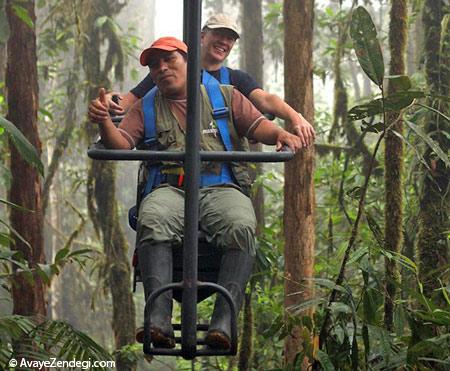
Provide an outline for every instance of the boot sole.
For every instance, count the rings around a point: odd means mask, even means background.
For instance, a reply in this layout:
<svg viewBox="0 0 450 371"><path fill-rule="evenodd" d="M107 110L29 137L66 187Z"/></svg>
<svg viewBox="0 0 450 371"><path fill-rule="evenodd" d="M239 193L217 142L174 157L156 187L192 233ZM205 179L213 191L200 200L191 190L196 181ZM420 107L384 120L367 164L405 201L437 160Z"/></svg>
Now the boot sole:
<svg viewBox="0 0 450 371"><path fill-rule="evenodd" d="M152 328L150 331L150 334L153 345L156 348L174 348L176 344L174 338L170 336L166 336L166 335L162 333L162 331L156 328Z"/></svg>
<svg viewBox="0 0 450 371"><path fill-rule="evenodd" d="M135 338L137 342L143 344L144 342L144 327L140 327L136 329Z"/></svg>
<svg viewBox="0 0 450 371"><path fill-rule="evenodd" d="M205 338L205 344L212 348L216 349L227 350L231 348L231 343L230 339L224 332L217 330L213 330L209 332L208 332Z"/></svg>

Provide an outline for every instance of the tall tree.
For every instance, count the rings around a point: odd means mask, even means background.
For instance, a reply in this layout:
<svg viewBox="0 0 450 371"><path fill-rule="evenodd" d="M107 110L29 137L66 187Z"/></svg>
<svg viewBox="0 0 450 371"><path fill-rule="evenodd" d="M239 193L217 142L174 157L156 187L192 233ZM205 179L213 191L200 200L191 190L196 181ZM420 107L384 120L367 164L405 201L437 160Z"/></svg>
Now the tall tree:
<svg viewBox="0 0 450 371"><path fill-rule="evenodd" d="M135 311L133 299L131 292L131 276L127 253L128 245L119 221L118 208L115 190L116 166L113 162L91 161L88 177L88 197L89 211L95 227L102 237L106 259L107 280L111 292L113 305L112 326L115 337L116 349L134 343L135 323ZM89 86L87 94L87 101L97 97L99 86L109 87L108 73L115 67L116 77L121 77L121 71L123 67L120 44L117 36L111 26L111 22L105 22L102 27L97 26L97 19L103 16L112 17L120 11L124 4L108 0L89 2L84 8L82 32L90 37L83 39L82 51L83 66ZM132 370L136 368L136 363L120 357L120 353L116 356L117 368L121 370ZM107 40L109 44L107 55L103 66L101 66L100 50L102 43ZM92 142L97 134L97 129L90 123L87 130L89 142Z"/></svg>
<svg viewBox="0 0 450 371"><path fill-rule="evenodd" d="M8 20L6 14L5 8L6 4L6 0L0 0L0 83L4 82L5 77L6 61L6 45L9 35ZM4 92L3 91L2 87L0 87L0 93Z"/></svg>
<svg viewBox="0 0 450 371"><path fill-rule="evenodd" d="M313 292L310 279L313 274L315 234L314 223L314 209L315 197L313 184L314 148L308 148L300 151L292 161L288 162L285 166L284 215L285 254L285 309L311 298ZM309 122L313 122L314 114L313 87L313 68L312 53L314 4L314 0L284 0L283 14L285 26L284 47L284 66L285 100L296 110L301 112ZM296 355L302 348L301 327L295 326L285 341L285 363L292 363Z"/></svg>
<svg viewBox="0 0 450 371"><path fill-rule="evenodd" d="M259 84L263 85L263 66L264 62L263 51L263 34L262 5L260 1L249 1L241 0L242 12L241 21L241 68L252 76ZM264 225L264 195L262 187L253 188L253 195L252 199L258 223L258 235ZM262 164L257 164L254 171L251 175L254 179L262 173ZM255 151L260 151L262 147L261 144L253 144L250 148Z"/></svg>
<svg viewBox="0 0 450 371"><path fill-rule="evenodd" d="M41 154L41 144L37 127L38 93L36 44L35 24L36 20L34 0L24 0L19 3L9 0L5 4L10 30L10 34L7 45L7 60L6 79L8 110L8 119L15 124L29 141ZM11 144L11 185L9 193L9 199L12 203L22 206L30 211L25 211L13 208L10 215L10 224L30 245L13 236L14 242L12 249L20 251L31 267L44 262L43 233L43 219L41 205L41 180L37 170L26 163L16 149ZM32 282L19 273L15 278L12 290L15 314L46 316L45 287L41 279L36 275ZM20 19L17 14L23 15Z"/></svg>
<svg viewBox="0 0 450 371"><path fill-rule="evenodd" d="M450 209L450 194L449 190L450 174L443 161L436 157L432 148L427 147L422 156L428 165L430 170L424 169L422 192L420 198L418 248L419 264L419 276L423 284L424 292L429 296L435 296L441 292L436 290L440 287L439 277L448 269L448 240L446 236L450 227L449 217ZM425 0L423 14L423 22L425 33L425 64L427 84L431 92L449 97L450 76L449 69L449 36L448 21L443 25L447 26L443 30L441 26L444 15L449 12L448 6L444 0ZM443 149L450 149L450 141L447 135L450 129L448 121L433 112L426 117L425 128L426 133ZM430 100L428 105L445 112L449 105L435 100Z"/></svg>
<svg viewBox="0 0 450 371"><path fill-rule="evenodd" d="M398 112L388 112L385 123L391 128L386 132L385 147L385 242L385 250L395 253L401 253L403 224L402 189L403 159L403 141L396 133L402 134L403 130L402 117ZM405 63L407 40L407 0L392 0L390 14L389 45L391 58L389 71L389 75L405 75ZM384 307L384 322L387 329L392 332L393 326L394 303L396 296L396 288L399 282L398 268L394 259L385 258L385 285L386 291ZM394 85L388 84L388 95L395 93Z"/></svg>
<svg viewBox="0 0 450 371"><path fill-rule="evenodd" d="M421 63L423 47L423 39L424 31L423 33L422 14L422 2L412 2L410 1L408 5L408 9L410 21L409 20L408 41L406 63L406 69L409 76L413 75L417 71L419 66Z"/></svg>
<svg viewBox="0 0 450 371"><path fill-rule="evenodd" d="M241 68L254 77L259 84L263 85L263 32L262 5L260 1L251 1L241 0L241 43L240 47L241 55ZM244 325L239 352L239 358L238 367L239 371L245 371L251 368L253 334L253 321L252 302L251 298L253 289L253 284L251 284L251 290L246 294L244 306ZM255 211L257 222L257 235L260 235L265 223L264 218L264 194L262 186L254 186L252 190L252 200ZM257 163L251 173L252 180L257 178L262 172L262 165ZM250 144L251 151L260 151L262 147L260 144Z"/></svg>

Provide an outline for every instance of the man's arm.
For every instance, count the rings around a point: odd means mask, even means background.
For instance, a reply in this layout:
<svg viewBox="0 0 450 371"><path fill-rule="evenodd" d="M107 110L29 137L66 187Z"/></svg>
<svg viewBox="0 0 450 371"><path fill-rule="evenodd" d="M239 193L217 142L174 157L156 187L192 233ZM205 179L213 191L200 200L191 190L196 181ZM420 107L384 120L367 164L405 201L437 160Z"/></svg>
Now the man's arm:
<svg viewBox="0 0 450 371"><path fill-rule="evenodd" d="M315 132L312 126L301 114L297 112L279 97L277 95L271 94L261 89L255 89L250 93L249 98L252 103L262 112L270 113L284 120L291 122L294 129L294 133L299 137L304 147L305 146L309 146L314 142L315 136Z"/></svg>
<svg viewBox="0 0 450 371"><path fill-rule="evenodd" d="M98 124L101 138L106 148L115 149L131 149L129 142L124 138L116 126L112 122L109 112L109 107L104 88L101 88L99 92L99 97L92 101L89 107L88 115L91 121Z"/></svg>
<svg viewBox="0 0 450 371"><path fill-rule="evenodd" d="M233 89L232 106L234 124L237 130L238 134L265 144L276 145L276 150L281 150L284 145L289 146L294 152L303 147L303 145L299 137L288 132L265 118L255 107L249 100L236 89Z"/></svg>
<svg viewBox="0 0 450 371"><path fill-rule="evenodd" d="M288 146L292 151L297 152L303 146L301 141L299 137L290 133L276 125L273 122L266 119L262 119L259 123L255 129L252 133L252 138L257 141L262 143L271 145L276 144L276 150L279 151L285 146Z"/></svg>
<svg viewBox="0 0 450 371"><path fill-rule="evenodd" d="M105 94L105 98L109 108L110 112L119 115L123 115L141 98L156 85L154 83L149 73L141 82L127 93L126 94L122 94L118 92L110 92ZM118 96L118 101L117 103L112 100L113 96ZM101 117L97 118L93 117L93 119L101 119Z"/></svg>

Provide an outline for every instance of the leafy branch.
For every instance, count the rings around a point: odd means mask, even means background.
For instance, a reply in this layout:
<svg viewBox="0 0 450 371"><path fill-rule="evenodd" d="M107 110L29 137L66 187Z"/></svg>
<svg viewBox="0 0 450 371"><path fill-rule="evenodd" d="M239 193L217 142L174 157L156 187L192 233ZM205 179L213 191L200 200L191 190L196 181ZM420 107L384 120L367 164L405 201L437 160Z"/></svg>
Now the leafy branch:
<svg viewBox="0 0 450 371"><path fill-rule="evenodd" d="M449 117L433 108L417 103L417 99L424 98L432 95L421 91L410 90L412 85L408 76L384 76L384 63L380 45L377 38L377 32L369 13L363 7L359 7L353 12L350 33L359 63L365 73L380 89L381 97L364 104L352 108L348 114L350 120L362 120L362 132L371 132L379 134L371 158L369 170L365 177L364 184L359 190L360 194L356 218L352 225L350 237L347 245L337 278L330 294L319 336L318 349L314 357L313 369L318 369L327 365L330 361L327 354L323 349L329 336L332 317L332 309L338 298L339 290L345 279L347 265L358 236L359 227L364 211L366 196L376 157L381 144L386 135L399 120L400 116L387 126L386 113L392 111L399 112L415 105L429 109L438 114L443 118L450 121ZM446 166L450 168L450 162L445 153L433 139L412 122L406 121L411 130L426 143ZM396 93L385 96L384 81L387 80L394 86ZM382 121L373 123L364 121L368 117L372 117L382 114ZM448 101L447 97L433 96L434 98ZM436 317L435 313L429 309L428 313L432 313ZM368 334L366 325L366 339ZM363 339L364 337L364 325L363 327Z"/></svg>

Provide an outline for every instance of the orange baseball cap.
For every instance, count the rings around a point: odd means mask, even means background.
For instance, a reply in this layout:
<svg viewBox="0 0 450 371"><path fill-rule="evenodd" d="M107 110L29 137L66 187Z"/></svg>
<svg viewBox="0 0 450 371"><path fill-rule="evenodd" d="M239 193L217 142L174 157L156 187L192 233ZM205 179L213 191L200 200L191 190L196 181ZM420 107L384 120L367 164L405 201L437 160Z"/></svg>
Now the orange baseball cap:
<svg viewBox="0 0 450 371"><path fill-rule="evenodd" d="M150 58L155 51L160 50L169 51L173 51L178 50L187 53L188 49L186 44L182 41L174 37L161 37L152 43L149 48L145 49L140 56L140 62L142 66L147 66Z"/></svg>

